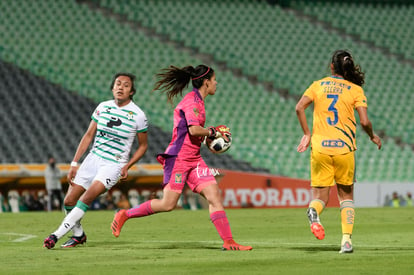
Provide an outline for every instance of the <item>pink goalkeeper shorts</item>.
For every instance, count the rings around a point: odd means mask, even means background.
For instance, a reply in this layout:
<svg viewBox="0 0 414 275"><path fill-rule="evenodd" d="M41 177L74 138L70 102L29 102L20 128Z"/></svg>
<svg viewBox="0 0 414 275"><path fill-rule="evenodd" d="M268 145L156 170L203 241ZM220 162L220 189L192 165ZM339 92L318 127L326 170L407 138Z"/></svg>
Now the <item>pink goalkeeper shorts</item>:
<svg viewBox="0 0 414 275"><path fill-rule="evenodd" d="M163 164L164 174L163 186L169 190L179 193L181 193L186 183L192 191L196 193L200 193L205 187L213 184L217 184L214 176L209 168L201 157L195 161L180 160L176 156L166 157L159 156L158 161Z"/></svg>

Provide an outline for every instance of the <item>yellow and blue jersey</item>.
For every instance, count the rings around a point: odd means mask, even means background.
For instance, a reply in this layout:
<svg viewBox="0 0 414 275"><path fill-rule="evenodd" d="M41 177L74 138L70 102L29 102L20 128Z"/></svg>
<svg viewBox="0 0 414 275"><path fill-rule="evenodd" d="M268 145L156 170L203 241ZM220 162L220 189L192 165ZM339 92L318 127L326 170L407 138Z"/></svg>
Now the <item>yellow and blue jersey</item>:
<svg viewBox="0 0 414 275"><path fill-rule="evenodd" d="M356 121L354 113L356 107L367 107L367 100L362 87L337 76L330 76L314 82L305 92L304 95L310 98L314 103L313 126L311 143L312 149L324 154L335 155L348 153L356 150Z"/></svg>

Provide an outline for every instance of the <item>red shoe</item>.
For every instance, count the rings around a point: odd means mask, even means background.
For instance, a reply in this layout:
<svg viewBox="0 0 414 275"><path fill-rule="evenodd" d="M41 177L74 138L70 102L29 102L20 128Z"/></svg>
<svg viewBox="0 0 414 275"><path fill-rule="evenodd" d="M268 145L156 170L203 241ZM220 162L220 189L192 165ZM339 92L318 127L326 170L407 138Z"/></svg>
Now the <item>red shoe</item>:
<svg viewBox="0 0 414 275"><path fill-rule="evenodd" d="M128 218L126 214L126 210L124 208L116 213L111 225L112 233L115 237L118 237L124 224Z"/></svg>
<svg viewBox="0 0 414 275"><path fill-rule="evenodd" d="M319 223L314 222L314 223L311 224L311 230L315 237L320 240L324 239L325 235L325 232L323 226Z"/></svg>
<svg viewBox="0 0 414 275"><path fill-rule="evenodd" d="M252 247L250 246L245 246L238 244L233 240L228 240L230 241L224 241L224 243L222 247L222 250L236 250L245 251L252 250Z"/></svg>
<svg viewBox="0 0 414 275"><path fill-rule="evenodd" d="M47 237L44 241L43 247L47 248L48 249L52 249L55 245L58 240L56 236L53 234L51 234L51 235Z"/></svg>

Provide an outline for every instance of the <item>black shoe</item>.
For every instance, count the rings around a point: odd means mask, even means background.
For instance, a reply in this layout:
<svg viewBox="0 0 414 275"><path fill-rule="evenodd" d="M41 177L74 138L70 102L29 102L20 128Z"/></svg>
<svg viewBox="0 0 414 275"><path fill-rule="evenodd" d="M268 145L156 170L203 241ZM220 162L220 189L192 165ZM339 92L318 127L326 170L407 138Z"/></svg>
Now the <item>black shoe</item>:
<svg viewBox="0 0 414 275"><path fill-rule="evenodd" d="M87 237L84 232L82 235L82 236L77 237L75 236L70 237L70 239L63 244L62 243L61 248L67 248L74 247L80 244L86 243L87 239Z"/></svg>

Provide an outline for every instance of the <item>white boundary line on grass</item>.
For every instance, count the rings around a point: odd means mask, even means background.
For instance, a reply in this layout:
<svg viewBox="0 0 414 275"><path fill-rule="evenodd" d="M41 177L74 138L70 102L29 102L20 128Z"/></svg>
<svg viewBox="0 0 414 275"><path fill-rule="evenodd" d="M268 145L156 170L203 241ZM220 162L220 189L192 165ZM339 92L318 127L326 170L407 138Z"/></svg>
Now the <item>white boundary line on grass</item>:
<svg viewBox="0 0 414 275"><path fill-rule="evenodd" d="M17 238L11 241L12 242L23 242L33 238L34 238L38 237L36 235L26 234L15 233L11 232L6 232L8 233L0 233L0 234L4 235L15 236L20 236L20 238Z"/></svg>

